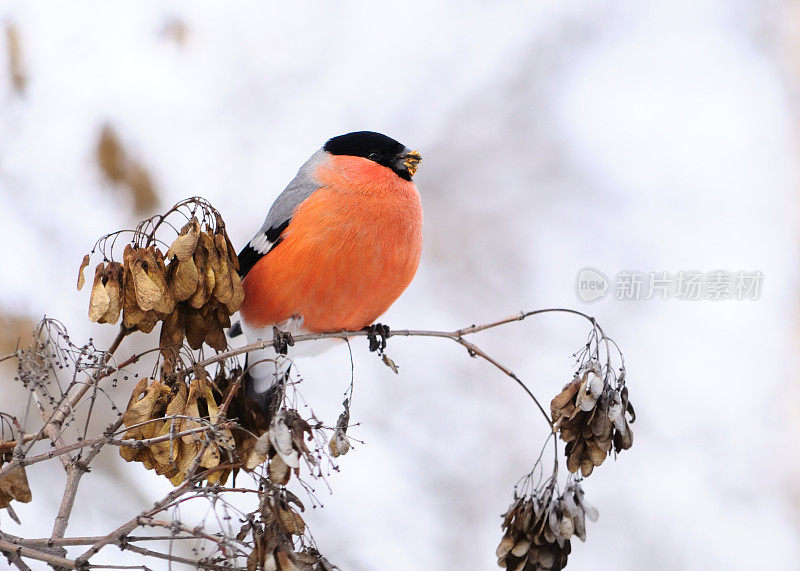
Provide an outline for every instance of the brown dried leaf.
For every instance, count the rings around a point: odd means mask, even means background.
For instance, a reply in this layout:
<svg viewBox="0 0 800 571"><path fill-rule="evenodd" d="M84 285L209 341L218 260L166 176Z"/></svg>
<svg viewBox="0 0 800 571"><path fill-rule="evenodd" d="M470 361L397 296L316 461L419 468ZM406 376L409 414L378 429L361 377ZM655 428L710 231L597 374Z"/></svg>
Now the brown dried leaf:
<svg viewBox="0 0 800 571"><path fill-rule="evenodd" d="M124 270L123 281L123 326L130 329L136 329L141 321L145 318L147 312L141 310L137 303L131 268L133 260L133 249L129 243L124 249L123 258L123 266Z"/></svg>
<svg viewBox="0 0 800 571"><path fill-rule="evenodd" d="M24 467L18 466L9 471L5 476L0 477L0 508L4 508L8 507L11 500L15 500L23 503L27 503L31 501L32 497Z"/></svg>
<svg viewBox="0 0 800 571"><path fill-rule="evenodd" d="M279 571L298 571L295 565L287 552L280 550L276 552L275 556L278 564L277 569Z"/></svg>
<svg viewBox="0 0 800 571"><path fill-rule="evenodd" d="M555 420L560 415L559 412L572 402L581 384L579 379L575 378L564 387L561 393L552 399L550 407Z"/></svg>
<svg viewBox="0 0 800 571"><path fill-rule="evenodd" d="M201 450L203 445L198 441L193 441L188 443L184 441L181 445L181 453L178 460L180 473L182 474L184 479L194 464L195 459Z"/></svg>
<svg viewBox="0 0 800 571"><path fill-rule="evenodd" d="M184 262L190 260L195 252L200 232L200 224L197 218L192 218L181 230L179 235L172 244L166 254L166 258L171 260L175 256L179 262Z"/></svg>
<svg viewBox="0 0 800 571"><path fill-rule="evenodd" d="M90 300L89 310L88 315L91 322L98 322L108 310L110 305L110 299L104 285L105 275L105 263L100 263L96 268L94 280Z"/></svg>
<svg viewBox="0 0 800 571"><path fill-rule="evenodd" d="M175 300L170 289L167 285L166 278L166 270L162 253L155 246L150 246L143 252L143 256L147 275L159 290L160 294L159 300L153 308L158 314L165 315L172 313L175 308Z"/></svg>
<svg viewBox="0 0 800 571"><path fill-rule="evenodd" d="M135 387L127 408L122 417L125 426L131 426L154 418L153 413L159 399L164 397L169 393L169 389L158 380L154 380L151 384L147 385L148 379L142 379L139 384ZM142 427L144 433L149 424Z"/></svg>
<svg viewBox="0 0 800 571"><path fill-rule="evenodd" d="M180 309L184 316L185 332L187 341L190 347L195 350L200 349L208 333L209 325L200 311L190 306L184 306Z"/></svg>
<svg viewBox="0 0 800 571"><path fill-rule="evenodd" d="M231 327L231 323L230 316L228 312L227 306L220 304L216 305L216 316L221 325L223 329Z"/></svg>
<svg viewBox="0 0 800 571"><path fill-rule="evenodd" d="M231 315L240 309L244 299L245 294L241 278L239 275L237 270L230 266L232 268L230 272L231 280L232 281L233 295L230 303L226 304L229 315Z"/></svg>
<svg viewBox="0 0 800 571"><path fill-rule="evenodd" d="M161 299L162 295L162 291L158 286L151 278L145 268L144 261L139 255L131 264L131 272L137 305L142 311L149 311L154 309Z"/></svg>
<svg viewBox="0 0 800 571"><path fill-rule="evenodd" d="M210 484L215 484L224 485L232 471L231 469L221 469L215 471L206 478L207 482Z"/></svg>
<svg viewBox="0 0 800 571"><path fill-rule="evenodd" d="M137 326L138 330L144 333L150 333L158 322L159 318L155 311L149 311L145 312L142 318L139 322Z"/></svg>
<svg viewBox="0 0 800 571"><path fill-rule="evenodd" d="M177 462L181 449L180 444L182 439L178 438L152 444L150 448L154 457L159 460L161 464L169 464ZM184 415L187 403L188 389L185 384L179 382L177 392L173 395L168 404L165 413L166 416ZM161 436L172 433L175 434L181 432L183 423L181 419L174 419L176 420L165 421L163 426L156 436Z"/></svg>
<svg viewBox="0 0 800 571"><path fill-rule="evenodd" d="M502 539L496 550L496 556L499 558L505 558L506 554L510 552L515 543L513 537L506 535Z"/></svg>
<svg viewBox="0 0 800 571"><path fill-rule="evenodd" d="M217 445L212 443L206 446L200 461L200 466L207 468L213 468L219 465L221 460L221 456Z"/></svg>
<svg viewBox="0 0 800 571"><path fill-rule="evenodd" d="M247 470L252 470L265 461L266 461L270 445L268 432L265 432L256 439L251 437L244 440L240 447L239 454L245 459L244 463Z"/></svg>
<svg viewBox="0 0 800 571"><path fill-rule="evenodd" d="M329 443L329 448L333 457L337 457L346 454L349 450L350 447L349 442L343 430L336 429Z"/></svg>
<svg viewBox="0 0 800 571"><path fill-rule="evenodd" d="M581 466L585 445L584 440L577 440L569 443L568 448L572 448L569 450L564 449L567 455L567 468L571 473L575 473Z"/></svg>
<svg viewBox="0 0 800 571"><path fill-rule="evenodd" d="M382 360L384 364L392 370L395 374L399 374L398 366L395 363L385 352L382 356Z"/></svg>
<svg viewBox="0 0 800 571"><path fill-rule="evenodd" d="M23 62L20 38L17 26L14 23L8 22L5 27L6 45L8 60L8 69L14 90L19 94L24 94L27 85L28 78L24 68Z"/></svg>
<svg viewBox="0 0 800 571"><path fill-rule="evenodd" d="M81 290L85 283L85 279L84 272L85 268L88 266L90 259L90 255L86 254L83 259L79 269L78 277L77 282L77 289Z"/></svg>
<svg viewBox="0 0 800 571"><path fill-rule="evenodd" d="M164 475L170 479L178 473L178 469L175 463L177 459L179 451L179 439L171 439L155 443L149 446L150 453L155 464L157 473ZM154 436L159 437L165 436L176 433L176 423L172 421L164 421Z"/></svg>
<svg viewBox="0 0 800 571"><path fill-rule="evenodd" d="M285 532L297 535L302 535L305 530L305 522L299 514L290 509L283 509L279 508L278 514L278 518Z"/></svg>
<svg viewBox="0 0 800 571"><path fill-rule="evenodd" d="M117 262L109 262L106 268L105 273L106 279L104 288L109 299L109 305L107 310L98 322L103 323L115 324L119 318L123 303L122 292L123 270L122 265Z"/></svg>
<svg viewBox="0 0 800 571"><path fill-rule="evenodd" d="M292 431L287 424L287 414L285 410L280 410L273 418L270 426L269 435L269 439L276 451L290 468L299 468L299 452L294 446L296 439L294 439Z"/></svg>
<svg viewBox="0 0 800 571"><path fill-rule="evenodd" d="M604 461L607 455L605 450L604 450L592 439L586 440L587 448L585 453L594 465L595 466L600 466Z"/></svg>
<svg viewBox="0 0 800 571"><path fill-rule="evenodd" d="M633 441L633 434L626 420L625 421L622 430L615 430L613 436L614 450L617 452L631 448Z"/></svg>
<svg viewBox="0 0 800 571"><path fill-rule="evenodd" d="M275 455L270 461L268 468L269 480L278 485L286 485L290 479L291 474L291 470L282 459L279 455Z"/></svg>
<svg viewBox="0 0 800 571"><path fill-rule="evenodd" d="M160 346L162 353L173 351L177 351L182 345L184 337L184 328L183 313L177 309L163 319L160 336Z"/></svg>
<svg viewBox="0 0 800 571"><path fill-rule="evenodd" d="M113 182L119 183L123 181L125 173L127 158L123 149L122 144L115 130L109 125L104 125L101 131L96 150L96 156L97 162L104 174Z"/></svg>
<svg viewBox="0 0 800 571"><path fill-rule="evenodd" d="M168 267L167 281L174 297L178 302L185 301L194 295L198 288L198 284L200 280L200 275L192 257L185 261L177 261L173 260Z"/></svg>
<svg viewBox="0 0 800 571"><path fill-rule="evenodd" d="M224 351L227 347L227 339L222 325L217 317L216 309L206 306L201 313L206 324L206 333L204 341L209 346L218 351Z"/></svg>
<svg viewBox="0 0 800 571"><path fill-rule="evenodd" d="M199 409L197 399L200 393L199 391L200 387L196 379L191 382L188 390L187 403L184 414L189 417L196 418L200 418ZM201 423L195 420L186 419L182 425L181 430L188 430L202 427ZM196 434L191 434L182 436L183 441L188 444L196 444L203 435L199 432Z"/></svg>
<svg viewBox="0 0 800 571"><path fill-rule="evenodd" d="M209 281L208 273L211 273L211 280L213 280L213 272L208 265L208 254L206 248L202 247L202 242L199 242L193 258L198 274L198 286L194 294L188 300L189 304L196 309L202 308L209 301L213 287L213 282L211 288L208 287Z"/></svg>

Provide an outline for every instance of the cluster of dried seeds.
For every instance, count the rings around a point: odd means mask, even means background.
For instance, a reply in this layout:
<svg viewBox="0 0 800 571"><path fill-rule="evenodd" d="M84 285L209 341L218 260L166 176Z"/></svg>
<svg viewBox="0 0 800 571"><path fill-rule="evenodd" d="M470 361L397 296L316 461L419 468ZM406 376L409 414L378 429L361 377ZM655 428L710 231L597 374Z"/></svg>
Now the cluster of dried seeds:
<svg viewBox="0 0 800 571"><path fill-rule="evenodd" d="M552 486L546 488L540 496L517 498L503 517L504 535L496 551L499 566L514 571L540 571L561 570L566 566L571 547L570 539L573 535L584 541L586 537L585 522L586 516L592 521L597 521L598 511L585 501L583 491L577 482L572 481L561 496L554 498Z"/></svg>
<svg viewBox="0 0 800 571"><path fill-rule="evenodd" d="M635 413L628 399L628 391L624 384L624 374L617 380L615 389L603 376L599 364L592 362L579 373L551 402L551 410L555 430L559 430L561 439L567 443L565 451L569 471L575 474L579 469L584 477L589 476L595 467L601 465L612 449L616 452L629 449L633 442L633 436L626 414L630 414L632 423L635 419Z"/></svg>
<svg viewBox="0 0 800 571"><path fill-rule="evenodd" d="M219 418L219 409L212 385L207 379L193 379L189 385L179 381L174 389L158 380L142 379L134 389L123 417L124 424L128 429L123 438L140 441L165 437L156 442L140 446L120 446L120 455L128 462L141 462L146 469L152 469L170 479L174 486L184 481L190 473L215 468L234 450L234 440L229 428L225 426L213 426ZM231 469L213 471L207 478L209 483L225 483ZM208 418L207 422L199 421Z"/></svg>
<svg viewBox="0 0 800 571"><path fill-rule="evenodd" d="M185 338L192 349L199 349L204 343L217 350L224 350L228 344L223 329L230 326L230 316L238 310L244 298L244 292L238 272L238 257L227 235L222 219L217 215L215 230L208 226L203 230L200 221L194 217L185 225L165 255L155 245L145 246L126 245L123 255L123 263L104 261L96 267L89 308L89 320L101 323L117 323L121 313L123 327L148 333L161 321L161 352L178 351ZM88 254L83 260L78 280L78 289L84 284L83 271L89 262Z"/></svg>
<svg viewBox="0 0 800 571"><path fill-rule="evenodd" d="M304 520L291 504L295 505L300 511L304 511L304 506L297 496L286 490L267 483L268 488L262 492L257 517L246 521L236 538L243 540L248 534L252 535L253 548L247 560L247 571L265 570L284 571L333 571L337 569L314 548L306 548L299 551L295 549L293 538L302 536L306 529Z"/></svg>
<svg viewBox="0 0 800 571"><path fill-rule="evenodd" d="M302 418L296 410L290 409L279 409L273 417L268 430L264 431L258 438L251 436L242 442L241 447L237 447L238 455L246 469L251 470L269 459L268 470L269 480L275 485L286 485L291 477L292 471L299 477L300 462L301 458L305 459L308 463L314 465L317 461L314 455L305 442L307 437L310 442L313 438L312 427Z"/></svg>

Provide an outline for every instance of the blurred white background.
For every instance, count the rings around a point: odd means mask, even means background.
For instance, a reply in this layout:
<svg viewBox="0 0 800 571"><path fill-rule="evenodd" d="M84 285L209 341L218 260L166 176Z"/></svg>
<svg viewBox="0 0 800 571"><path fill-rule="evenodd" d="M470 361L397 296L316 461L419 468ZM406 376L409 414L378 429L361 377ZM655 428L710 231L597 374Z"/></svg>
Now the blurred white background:
<svg viewBox="0 0 800 571"><path fill-rule="evenodd" d="M800 66L796 3L780 0L459 2L292 4L181 2L5 2L0 8L0 24L17 30L21 78L13 85L7 42L0 61L0 321L22 325L45 314L64 320L76 340L92 336L102 348L116 331L86 320L88 293L74 291L76 268L97 237L154 212L135 212L135 193L107 181L94 160L100 129L108 123L148 174L161 207L191 195L203 195L222 211L236 245L242 247L260 225L268 207L305 159L331 136L362 129L379 130L422 152L425 159L417 179L425 210L425 244L421 268L413 284L382 320L395 328L455 328L531 308L568 306L593 314L625 352L631 398L639 413L633 449L601 467L583 484L589 500L601 510L585 544L574 540L568 568L602 570L796 569L798 550L797 367L798 220L797 71ZM388 347L402 374L395 376L355 341L354 436L366 441L341 460L342 471L330 478L333 494L317 489L325 508L306 517L323 553L344 570L496 569L494 552L514 482L529 469L547 428L512 382L444 340L393 339ZM758 270L765 275L758 301L602 300L590 305L576 297L575 276L588 265L613 276L621 271ZM572 376L572 353L584 342L585 324L568 316L547 316L475 339L517 372L545 402ZM164 494L170 484L109 452L83 484L68 535L104 534ZM333 423L351 372L347 350L343 347L301 364L305 396L323 418ZM27 533L47 534L60 497L58 463L43 463L29 469L34 502L16 507ZM4 368L0 408L20 413L24 398ZM3 354L16 344L17 330L3 326ZM110 548L106 560L136 561ZM10 534L21 530L5 516L0 523Z"/></svg>

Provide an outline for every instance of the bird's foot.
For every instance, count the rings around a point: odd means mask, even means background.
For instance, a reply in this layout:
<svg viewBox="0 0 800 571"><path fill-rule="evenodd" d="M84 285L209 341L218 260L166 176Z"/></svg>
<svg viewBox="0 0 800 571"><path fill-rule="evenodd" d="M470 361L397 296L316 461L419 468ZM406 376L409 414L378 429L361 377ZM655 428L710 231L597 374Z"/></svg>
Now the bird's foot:
<svg viewBox="0 0 800 571"><path fill-rule="evenodd" d="M387 345L387 339L391 336L390 329L386 324L375 323L363 329L367 332L367 336L369 343L369 350L373 352L377 351L382 354Z"/></svg>
<svg viewBox="0 0 800 571"><path fill-rule="evenodd" d="M288 352L288 347L294 345L294 340L291 333L282 331L275 327L273 327L273 347L276 352L281 355L286 355Z"/></svg>

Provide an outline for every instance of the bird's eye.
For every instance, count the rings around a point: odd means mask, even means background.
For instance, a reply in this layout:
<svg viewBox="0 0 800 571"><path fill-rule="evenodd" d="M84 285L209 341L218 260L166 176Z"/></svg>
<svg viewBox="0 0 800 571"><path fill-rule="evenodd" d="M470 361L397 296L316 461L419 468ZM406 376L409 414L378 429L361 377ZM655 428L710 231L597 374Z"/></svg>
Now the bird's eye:
<svg viewBox="0 0 800 571"><path fill-rule="evenodd" d="M380 160L381 156L380 154L376 152L373 152L369 154L368 158L373 161L377 161Z"/></svg>

